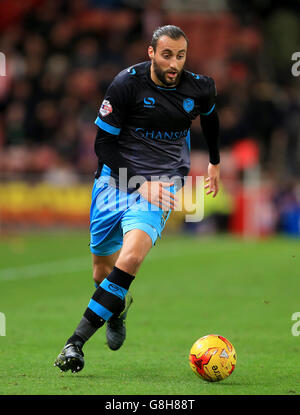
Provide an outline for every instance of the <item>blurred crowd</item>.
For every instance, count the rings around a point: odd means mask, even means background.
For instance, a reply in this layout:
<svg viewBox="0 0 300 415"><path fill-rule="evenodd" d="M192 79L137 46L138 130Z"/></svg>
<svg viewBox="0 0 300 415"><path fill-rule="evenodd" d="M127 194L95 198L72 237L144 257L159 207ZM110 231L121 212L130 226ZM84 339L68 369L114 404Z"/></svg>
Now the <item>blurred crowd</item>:
<svg viewBox="0 0 300 415"><path fill-rule="evenodd" d="M253 2L222 1L223 9L192 13L193 25L189 20L191 15L164 7L171 2L160 0L139 1L107 0L41 0L29 2L32 6L16 19L0 24L0 50L6 55L6 76L0 78L0 173L2 178L14 178L27 175L55 182L63 181L70 183L86 175L91 177L97 163L93 147L96 130L94 121L107 86L119 71L133 64L147 60L147 48L154 28L164 24L179 24L190 38L190 53L187 68L195 72L207 74L215 78L218 90L218 109L221 127L221 149L224 154L224 172L229 172L234 163L226 155L242 141L251 139L258 149L258 161L264 175L278 183L279 195L275 195L278 200L284 198L281 189L291 189L299 205L299 196L296 190L300 172L300 120L299 79L291 74L291 56L300 46L299 9L293 9L294 1L287 1L285 10L273 7L256 10L251 6ZM206 147L198 120L192 126L192 153L201 155ZM235 169L244 168L242 164Z"/></svg>
<svg viewBox="0 0 300 415"><path fill-rule="evenodd" d="M1 116L0 123L0 172L11 176L15 173L37 173L54 174L62 172L71 177L81 173L90 173L92 168L96 163L93 147L95 132L94 121L104 93L113 76L133 61L140 60L141 56L138 40L134 38L135 27L138 23L134 14L126 11L118 15L104 9L94 13L90 3L86 1L48 1L43 1L23 17L22 20L5 28L0 37L0 50L4 52L7 60L7 75L1 79L2 85L0 93ZM115 19L119 29L115 30L112 19Z"/></svg>

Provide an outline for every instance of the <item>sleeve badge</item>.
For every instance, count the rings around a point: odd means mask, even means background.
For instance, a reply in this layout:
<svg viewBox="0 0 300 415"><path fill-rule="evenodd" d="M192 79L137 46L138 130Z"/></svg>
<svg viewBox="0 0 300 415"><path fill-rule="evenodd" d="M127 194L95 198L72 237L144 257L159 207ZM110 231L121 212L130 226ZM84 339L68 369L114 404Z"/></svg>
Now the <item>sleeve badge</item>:
<svg viewBox="0 0 300 415"><path fill-rule="evenodd" d="M108 100L103 100L103 101L100 108L99 113L104 117L108 115L113 111L112 106Z"/></svg>

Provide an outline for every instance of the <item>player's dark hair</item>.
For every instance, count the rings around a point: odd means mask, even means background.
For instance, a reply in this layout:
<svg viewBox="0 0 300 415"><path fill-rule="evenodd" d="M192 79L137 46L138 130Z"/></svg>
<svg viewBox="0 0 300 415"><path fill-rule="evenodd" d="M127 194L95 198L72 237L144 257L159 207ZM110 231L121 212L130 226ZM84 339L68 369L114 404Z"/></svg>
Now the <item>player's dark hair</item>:
<svg viewBox="0 0 300 415"><path fill-rule="evenodd" d="M152 40L151 41L151 45L155 52L157 45L157 43L160 37L165 36L167 36L174 40L176 40L180 38L180 37L184 37L186 39L187 43L189 42L187 37L185 33L182 30L182 29L177 26L171 25L167 25L159 27L153 32Z"/></svg>

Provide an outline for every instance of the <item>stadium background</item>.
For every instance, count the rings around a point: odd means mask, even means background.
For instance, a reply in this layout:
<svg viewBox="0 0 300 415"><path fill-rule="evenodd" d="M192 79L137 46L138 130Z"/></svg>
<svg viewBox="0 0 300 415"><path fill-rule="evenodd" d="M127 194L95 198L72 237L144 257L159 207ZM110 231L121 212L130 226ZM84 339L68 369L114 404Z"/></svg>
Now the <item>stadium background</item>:
<svg viewBox="0 0 300 415"><path fill-rule="evenodd" d="M150 301L151 281L156 278L170 292L168 271L173 279L172 290L180 286L182 274L189 270L191 279L185 274L187 292L184 298L176 290L175 297L183 303L185 297L187 313L197 314L197 286L201 296L205 285L205 323L188 320L185 339L171 319L165 321L173 338L177 338L178 347L188 347L201 334L220 329L223 335L229 334L242 358L240 385L249 382L248 373L257 369L247 341L252 337L271 373L282 374L269 353L275 343L285 348L282 354L291 377L284 373L285 383L264 384L263 369L252 381L251 389L204 389L205 393L299 393L299 386L291 382L297 378L293 364L293 353L299 349L290 333L291 315L297 311L299 283L295 269L298 259L300 228L300 124L299 78L292 75L292 54L300 48L299 2L212 0L29 0L25 2L2 0L0 4L0 50L6 56L6 76L0 76L0 252L1 311L7 315L7 336L0 338L6 358L3 375L12 378L3 393L88 393L95 391L92 378L84 380L91 389L79 389L75 381L53 380L52 371L41 385L50 363L66 334L66 326L74 325L90 294L86 288L91 272L88 244L90 195L97 162L93 148L96 131L94 120L106 89L115 74L124 68L147 59L146 52L154 28L164 24L180 25L190 39L187 68L196 73L207 74L215 79L218 91L217 107L221 126L221 190L216 200L205 196L203 221L196 223L185 223L183 213L175 212L167 224L165 241L144 268L143 285L137 285L139 300L136 305L137 310L153 300L177 313L176 307L163 289ZM198 119L192 126L191 177L206 175L208 156ZM167 378L161 389L153 367L154 383L141 382L133 389L124 389L129 393L176 393L176 387L167 386ZM148 367L169 347L167 337L153 326L160 340L148 352ZM102 383L102 393L121 393L116 384L121 373L108 365L103 367L114 383ZM47 337L43 319L55 335L49 339L47 351L34 341L37 331ZM139 345L128 343L137 355L127 364L131 368L141 358ZM36 361L30 358L32 350L46 361L36 373ZM184 393L196 392L187 375ZM132 312L130 328L144 318ZM19 370L14 353L17 347L24 369ZM169 357L163 353L164 362L158 361L163 373ZM200 264L204 276L195 285ZM152 315L152 322L156 321L151 308L145 308L145 315ZM252 308L253 300L256 308L249 317L245 307ZM142 333L151 345L153 340L146 331ZM70 273L75 284L69 285ZM65 313L65 324L62 320L60 312ZM222 292L215 294L216 284ZM240 333L240 327L246 328L246 333ZM220 317L216 326L215 312ZM178 313L177 322L184 316Z"/></svg>
<svg viewBox="0 0 300 415"><path fill-rule="evenodd" d="M195 1L176 1L90 0L62 1L33 0L23 3L4 1L0 2L0 49L6 56L6 76L1 78L0 101L1 110L0 125L0 220L2 231L12 227L87 226L91 184L97 161L93 149L96 127L93 123L105 91L113 76L126 67L147 59L146 52L154 27L168 23L179 25L187 32L190 39L187 68L195 72L211 75L216 81L219 96L217 104L221 126L222 176L222 193L213 203L205 201L205 220L197 224L187 226L180 215L174 215L167 227L201 233L224 231L257 236L279 232L298 236L300 232L299 176L300 172L299 105L299 79L291 74L292 56L299 44L299 2L288 1L281 7L279 2ZM191 175L205 175L207 164L205 145L197 118L192 127L192 162Z"/></svg>

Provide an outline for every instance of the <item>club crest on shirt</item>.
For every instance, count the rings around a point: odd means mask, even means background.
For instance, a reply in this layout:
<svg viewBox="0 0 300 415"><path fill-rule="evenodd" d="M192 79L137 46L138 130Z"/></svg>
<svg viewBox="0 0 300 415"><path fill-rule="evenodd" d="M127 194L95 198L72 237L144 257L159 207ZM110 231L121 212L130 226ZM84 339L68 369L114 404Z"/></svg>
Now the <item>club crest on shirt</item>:
<svg viewBox="0 0 300 415"><path fill-rule="evenodd" d="M183 107L185 111L189 113L190 112L194 109L194 100L190 98L187 98L183 100Z"/></svg>
<svg viewBox="0 0 300 415"><path fill-rule="evenodd" d="M102 103L99 111L102 116L104 117L110 114L112 111L113 110L111 105L109 101L104 99Z"/></svg>

